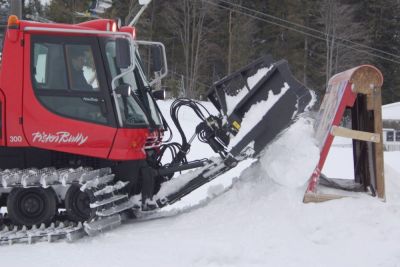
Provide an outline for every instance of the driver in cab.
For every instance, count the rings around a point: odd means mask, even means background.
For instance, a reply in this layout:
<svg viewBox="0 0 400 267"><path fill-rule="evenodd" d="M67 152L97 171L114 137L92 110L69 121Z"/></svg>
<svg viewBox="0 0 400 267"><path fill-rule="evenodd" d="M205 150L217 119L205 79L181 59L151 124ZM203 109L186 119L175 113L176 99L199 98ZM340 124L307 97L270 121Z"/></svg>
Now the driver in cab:
<svg viewBox="0 0 400 267"><path fill-rule="evenodd" d="M71 83L71 90L90 91L98 91L92 85L96 78L95 68L93 63L93 59L91 56L90 51L85 50L80 47L72 47L69 49L71 61L70 70L71 75L70 79ZM85 75L84 70L92 74L92 79L87 79Z"/></svg>

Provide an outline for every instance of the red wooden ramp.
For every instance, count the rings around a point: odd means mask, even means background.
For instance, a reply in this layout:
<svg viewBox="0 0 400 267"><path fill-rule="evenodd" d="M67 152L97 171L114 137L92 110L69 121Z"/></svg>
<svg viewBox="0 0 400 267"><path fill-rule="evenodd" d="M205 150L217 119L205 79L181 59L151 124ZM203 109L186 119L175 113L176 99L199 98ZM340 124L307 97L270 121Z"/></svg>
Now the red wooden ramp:
<svg viewBox="0 0 400 267"><path fill-rule="evenodd" d="M321 105L315 127L315 135L320 151L320 159L310 178L307 190L304 197L304 202L319 202L342 197L343 195L321 193L318 189L318 184L342 190L369 192L373 195L385 199L383 159L382 132L381 95L381 88L383 81L383 76L378 69L370 65L362 65L335 75L329 81L327 90ZM329 178L325 176L321 172L335 136L340 136L353 139L354 180ZM351 110L352 128L348 129L340 126L342 120L346 110Z"/></svg>

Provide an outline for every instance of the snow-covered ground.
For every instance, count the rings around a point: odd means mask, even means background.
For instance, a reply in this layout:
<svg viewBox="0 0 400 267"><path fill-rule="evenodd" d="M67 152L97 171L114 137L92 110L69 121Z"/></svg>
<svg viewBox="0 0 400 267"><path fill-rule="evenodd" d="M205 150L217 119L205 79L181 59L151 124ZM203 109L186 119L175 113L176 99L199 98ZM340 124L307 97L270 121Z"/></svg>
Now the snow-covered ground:
<svg viewBox="0 0 400 267"><path fill-rule="evenodd" d="M303 204L302 200L307 180L318 160L318 152L311 137L311 123L306 119L301 119L268 148L261 160L250 167L243 166L191 195L178 204L169 208L168 212L176 215L145 222L132 222L94 238L85 238L75 243L41 243L33 245L17 245L0 247L0 257L4 266L94 266L98 267L133 266L308 266L400 266L400 152L385 152L385 164L387 203L361 193L354 198L348 198L317 204ZM332 149L323 172L332 177L352 177L350 147L337 146ZM213 152L203 144L196 142L191 149L192 158L213 156ZM185 129L193 130L197 122L189 112L183 112L181 117ZM230 185L235 176L234 182L230 190L210 201L205 199L221 192ZM160 102L163 113L168 114L169 102Z"/></svg>

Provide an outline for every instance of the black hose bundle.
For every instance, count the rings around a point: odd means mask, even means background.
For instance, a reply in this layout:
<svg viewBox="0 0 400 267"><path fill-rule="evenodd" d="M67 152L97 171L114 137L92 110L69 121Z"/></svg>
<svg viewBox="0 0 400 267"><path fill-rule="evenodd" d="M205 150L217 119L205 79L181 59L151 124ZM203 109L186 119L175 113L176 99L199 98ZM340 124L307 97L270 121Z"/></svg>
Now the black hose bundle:
<svg viewBox="0 0 400 267"><path fill-rule="evenodd" d="M163 144L157 154L157 161L159 166L161 166L161 161L166 151L170 152L172 159L171 163L166 165L172 166L187 163L187 159L186 156L190 149L190 144L192 140L188 141L188 140L183 130L179 120L179 114L181 107L185 106L189 108L195 112L202 122L196 128L196 134L201 142L207 143L207 135L205 131L208 129L207 124L207 118L213 117L207 109L200 103L191 99L185 98L177 98L172 104L170 108L170 114L171 118L175 125L181 137L182 143L180 144L175 142Z"/></svg>
<svg viewBox="0 0 400 267"><path fill-rule="evenodd" d="M183 131L179 121L178 115L179 111L182 106L186 106L192 109L202 122L206 122L207 118L203 113L201 109L201 108L209 115L207 116L211 116L211 115L207 109L200 103L190 99L186 98L179 98L174 101L171 106L170 111L171 118L176 126L182 138L182 147L184 147L188 144L184 131Z"/></svg>

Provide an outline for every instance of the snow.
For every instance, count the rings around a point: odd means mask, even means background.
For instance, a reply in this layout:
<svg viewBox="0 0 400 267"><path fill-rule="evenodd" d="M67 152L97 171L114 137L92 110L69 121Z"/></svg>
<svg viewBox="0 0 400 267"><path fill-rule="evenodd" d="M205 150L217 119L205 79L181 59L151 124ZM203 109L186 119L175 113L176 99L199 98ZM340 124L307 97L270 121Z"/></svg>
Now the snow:
<svg viewBox="0 0 400 267"><path fill-rule="evenodd" d="M225 94L225 99L227 107L227 115L229 116L234 110L237 105L248 93L249 92L246 86L244 86L235 96L231 96L227 94ZM274 65L270 65L270 67L266 67L258 69L256 73L248 78L247 80L247 84L250 90L264 77L265 77L270 70L274 67Z"/></svg>
<svg viewBox="0 0 400 267"><path fill-rule="evenodd" d="M249 91L244 87L239 91L237 95L231 96L227 94L225 94L225 99L227 107L227 115L230 115L234 110L238 103L247 95Z"/></svg>
<svg viewBox="0 0 400 267"><path fill-rule="evenodd" d="M400 120L400 102L396 102L396 103L389 104L382 106L382 118L385 120Z"/></svg>
<svg viewBox="0 0 400 267"><path fill-rule="evenodd" d="M352 147L342 147L332 146L329 153L325 164L322 170L322 173L327 174L330 178L354 179L353 164L353 160Z"/></svg>
<svg viewBox="0 0 400 267"><path fill-rule="evenodd" d="M385 152L385 166L387 197L386 203L365 194L359 194L353 198L347 198L316 204L303 204L302 199L306 188L305 181L317 162L315 141L311 137L310 119L301 118L269 146L259 163L249 162L225 176L186 198L180 203L171 207L167 217L146 221L132 221L114 230L95 237L85 238L70 244L64 242L6 246L0 247L0 253L3 266L94 266L98 267L133 266L295 266L399 266L400 258L400 166L399 162L400 152ZM351 149L347 147L334 147L326 164L328 177L341 168L344 174L351 172L343 153ZM192 157L214 157L214 153L196 140L191 149ZM193 130L196 122L193 115L185 112L182 116L183 128ZM160 102L164 114L168 114L168 102Z"/></svg>
<svg viewBox="0 0 400 267"><path fill-rule="evenodd" d="M300 119L287 130L283 133L281 137L266 149L260 161L261 163L261 167L271 178L276 183L288 187L297 187L305 185L319 160L320 152L313 137L313 125L311 120L300 116ZM302 168L288 168L288 166L299 166L302 165ZM296 146L296 150L292 148Z"/></svg>
<svg viewBox="0 0 400 267"><path fill-rule="evenodd" d="M172 193L176 192L177 191L185 185L196 176L200 174L204 171L208 165L207 166L200 168L197 169L181 175L162 185L161 188L156 197L156 199L165 197Z"/></svg>
<svg viewBox="0 0 400 267"><path fill-rule="evenodd" d="M252 88L270 71L271 71L274 66L275 65L271 65L268 67L266 67L259 69L255 75L249 77L247 81L248 84L250 88Z"/></svg>

